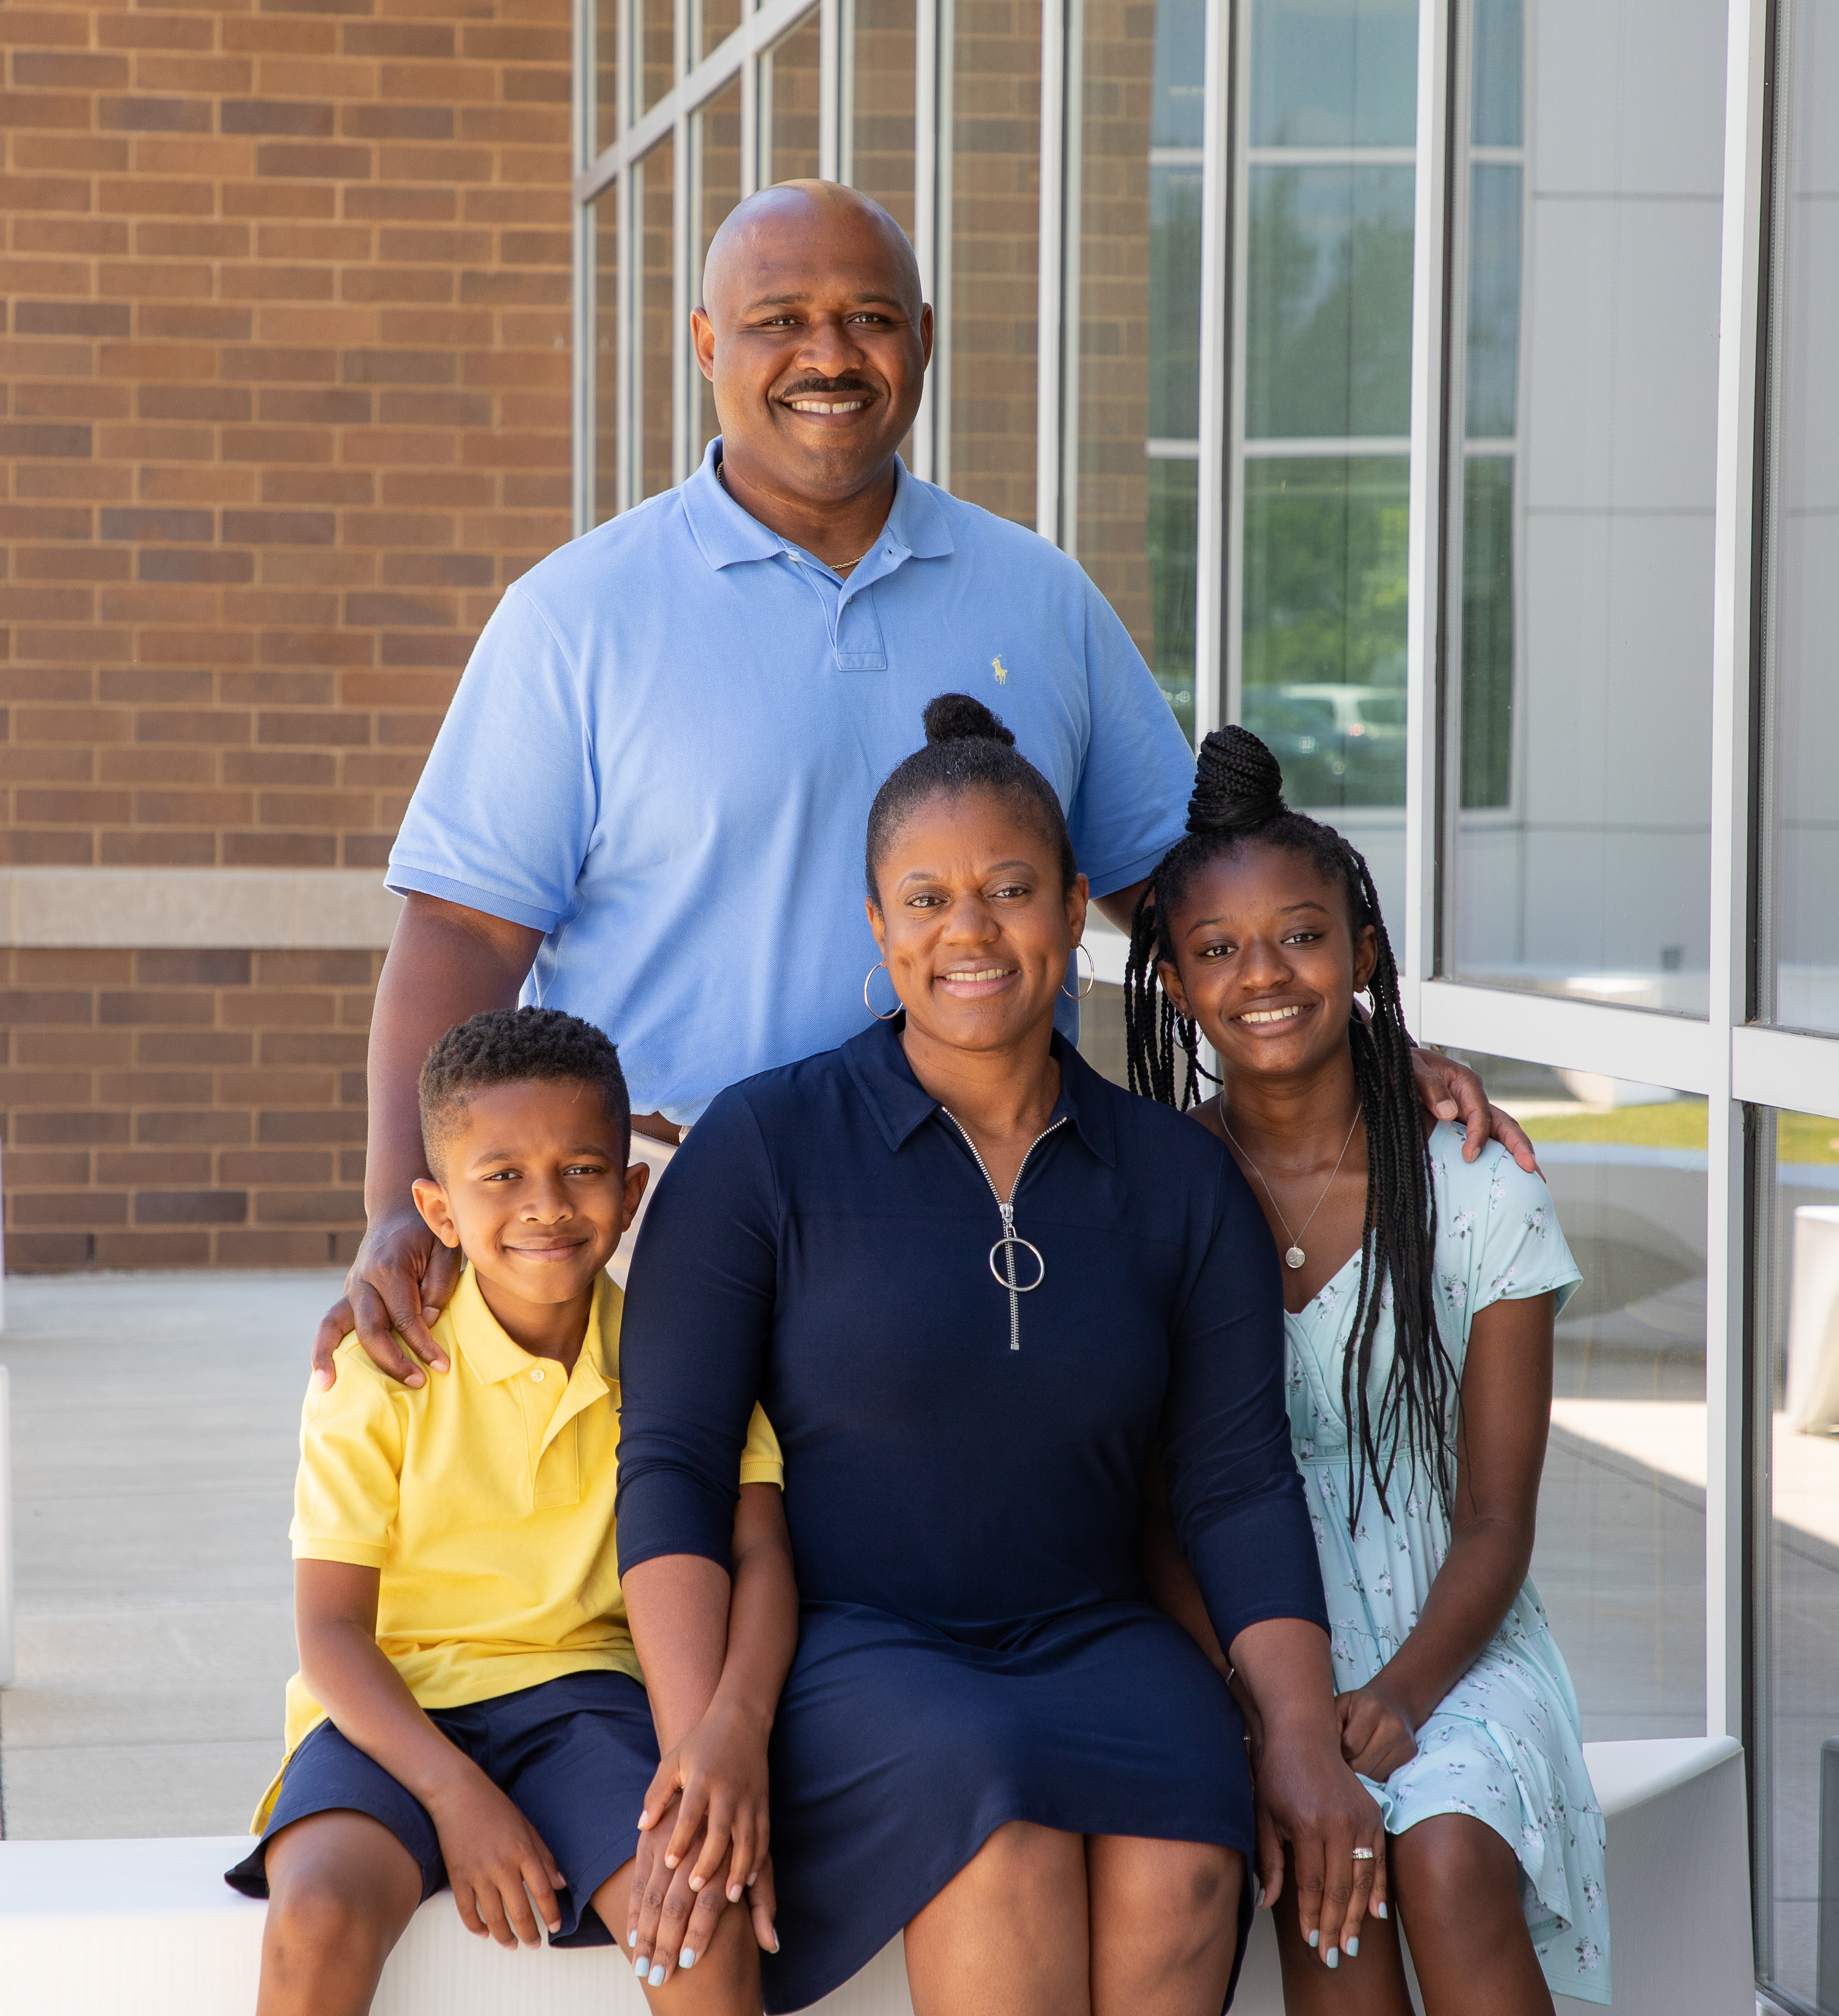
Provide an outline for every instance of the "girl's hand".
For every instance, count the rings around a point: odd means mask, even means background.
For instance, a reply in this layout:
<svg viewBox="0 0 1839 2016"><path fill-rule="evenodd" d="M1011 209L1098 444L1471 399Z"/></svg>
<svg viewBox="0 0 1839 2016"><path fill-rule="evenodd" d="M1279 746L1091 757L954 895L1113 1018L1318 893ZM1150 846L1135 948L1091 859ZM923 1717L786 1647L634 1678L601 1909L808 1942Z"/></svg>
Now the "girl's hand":
<svg viewBox="0 0 1839 2016"><path fill-rule="evenodd" d="M1418 1755L1415 1728L1404 1706L1377 1681L1337 1697L1336 1705L1340 1720L1342 1756L1352 1769L1380 1784Z"/></svg>
<svg viewBox="0 0 1839 2016"><path fill-rule="evenodd" d="M1380 1809L1347 1764L1313 1728L1295 1734L1267 1722L1257 1760L1259 1877L1267 1902L1274 1901L1283 1887L1283 1848L1287 1845L1295 1871L1300 1923L1305 1939L1330 1969L1338 1967L1342 1953L1357 1955L1360 1930L1368 1909L1382 1919L1387 1915L1384 1824ZM1354 1859L1356 1848L1368 1849L1365 1858Z"/></svg>
<svg viewBox="0 0 1839 2016"><path fill-rule="evenodd" d="M560 1929L561 1917L555 1892L564 1887L564 1876L536 1831L510 1798L474 1766L456 1772L453 1788L430 1808L459 1913L469 1931L510 1948L543 1942L531 1904L552 1933Z"/></svg>

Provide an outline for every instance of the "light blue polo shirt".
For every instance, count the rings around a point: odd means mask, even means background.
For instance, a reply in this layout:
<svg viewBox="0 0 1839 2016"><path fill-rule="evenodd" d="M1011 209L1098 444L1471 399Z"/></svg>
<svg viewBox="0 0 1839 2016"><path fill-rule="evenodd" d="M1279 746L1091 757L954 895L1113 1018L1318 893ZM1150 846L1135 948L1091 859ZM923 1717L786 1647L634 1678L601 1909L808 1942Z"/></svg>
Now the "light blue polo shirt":
<svg viewBox="0 0 1839 2016"><path fill-rule="evenodd" d="M1145 877L1182 832L1193 759L1167 702L1117 617L1078 565L1044 539L899 470L892 509L878 542L846 581L742 510L716 476L719 440L691 480L554 553L510 588L478 640L392 848L388 881L544 931L524 999L567 1010L604 1028L618 1045L635 1108L691 1122L727 1084L840 1044L866 1025L862 983L878 956L864 913L863 855L867 811L887 773L924 740L921 710L937 693L961 689L991 704L1061 797L1080 866L1101 895Z"/></svg>

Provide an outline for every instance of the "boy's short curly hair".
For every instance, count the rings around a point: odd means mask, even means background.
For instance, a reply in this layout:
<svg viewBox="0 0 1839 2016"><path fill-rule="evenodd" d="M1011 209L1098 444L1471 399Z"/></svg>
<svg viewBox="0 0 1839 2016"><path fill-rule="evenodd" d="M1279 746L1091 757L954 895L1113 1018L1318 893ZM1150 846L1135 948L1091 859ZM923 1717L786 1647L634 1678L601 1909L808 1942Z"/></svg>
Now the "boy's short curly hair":
<svg viewBox="0 0 1839 2016"><path fill-rule="evenodd" d="M471 1095L493 1086L537 1080L575 1080L598 1089L606 1116L619 1129L622 1158L630 1159L630 1100L615 1046L602 1030L578 1017L557 1010L528 1006L481 1013L452 1028L434 1044L419 1075L418 1095L421 1128L430 1168L438 1178L441 1154L461 1122Z"/></svg>

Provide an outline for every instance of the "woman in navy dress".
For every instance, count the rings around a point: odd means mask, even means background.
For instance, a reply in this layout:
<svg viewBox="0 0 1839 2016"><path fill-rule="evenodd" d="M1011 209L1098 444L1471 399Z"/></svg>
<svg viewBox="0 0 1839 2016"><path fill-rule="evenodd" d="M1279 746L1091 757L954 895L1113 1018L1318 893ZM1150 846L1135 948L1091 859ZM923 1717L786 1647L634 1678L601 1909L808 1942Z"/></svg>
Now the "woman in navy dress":
<svg viewBox="0 0 1839 2016"><path fill-rule="evenodd" d="M745 1081L712 1104L661 1184L634 1258L624 1317L618 1533L629 1614L653 1696L702 1743L721 1739L714 1687L727 1619L729 1540L740 1449L756 1400L777 1429L802 1607L801 1638L772 1734L773 1854L781 1951L765 1961L766 2009L807 2007L865 1964L903 1926L915 2010L929 2016L1213 2016L1228 2001L1252 1903L1253 1816L1239 1717L1225 1684L1186 1633L1151 1605L1138 1555L1143 1492L1162 1486L1213 1625L1266 1724L1260 1790L1294 1856L1304 1935L1353 1949L1383 1838L1379 1811L1340 1759L1322 1589L1285 1409L1282 1301L1275 1257L1260 1209L1222 1146L1173 1112L1108 1084L1054 1031L1053 1011L1087 907L1058 799L981 704L948 695L927 708L928 743L883 785L867 832L868 907L898 1009L840 1049ZM653 1890L634 1921L639 1967L673 1963Z"/></svg>

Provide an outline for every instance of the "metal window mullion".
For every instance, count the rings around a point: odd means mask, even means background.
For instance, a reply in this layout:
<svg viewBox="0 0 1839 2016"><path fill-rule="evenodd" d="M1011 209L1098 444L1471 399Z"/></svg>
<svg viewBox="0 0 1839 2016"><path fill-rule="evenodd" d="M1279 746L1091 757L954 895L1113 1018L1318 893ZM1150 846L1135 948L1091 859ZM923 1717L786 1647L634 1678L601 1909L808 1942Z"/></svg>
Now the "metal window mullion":
<svg viewBox="0 0 1839 2016"><path fill-rule="evenodd" d="M935 0L938 30L935 70L936 110L936 203L934 228L936 249L934 274L935 347L932 373L932 481L943 488L950 488L952 433L952 303L954 290L954 70L955 0Z"/></svg>
<svg viewBox="0 0 1839 2016"><path fill-rule="evenodd" d="M691 373L694 367L689 321L692 300L693 250L691 236L694 217L699 207L691 202L701 176L692 172L690 139L691 114L680 110L673 131L672 221L672 481L681 484L691 472L692 398ZM687 13L684 0L678 0L680 14Z"/></svg>
<svg viewBox="0 0 1839 2016"><path fill-rule="evenodd" d="M759 110L761 86L760 67L757 58L750 55L745 59L741 68L741 189L743 200L757 193L761 183L759 168L760 142Z"/></svg>
<svg viewBox="0 0 1839 2016"><path fill-rule="evenodd" d="M923 299L935 304L935 362L926 374L912 435L913 473L924 481L935 480L934 430L937 409L936 387L943 348L943 311L939 305L938 284L941 265L939 234L939 0L915 0L914 190L914 243Z"/></svg>
<svg viewBox="0 0 1839 2016"><path fill-rule="evenodd" d="M572 437L571 517L573 535L578 538L593 527L596 477L595 355L597 337L596 325L595 210L591 203L576 202L572 218L571 380ZM593 150L597 82L596 0L577 0L572 12L574 67L572 101L572 160L578 171L586 165Z"/></svg>
<svg viewBox="0 0 1839 2016"><path fill-rule="evenodd" d="M1231 472L1241 459L1233 451L1233 319L1239 290L1232 280L1242 232L1235 228L1231 149L1239 129L1232 99L1234 12L1231 0L1206 0L1203 31L1204 95L1203 108L1201 286L1198 400L1195 723L1195 743L1226 719L1230 674L1224 643L1229 596L1226 545L1241 517L1230 496Z"/></svg>
<svg viewBox="0 0 1839 2016"><path fill-rule="evenodd" d="M819 179L834 182L839 179L840 48L841 37L840 0L819 0Z"/></svg>
<svg viewBox="0 0 1839 2016"><path fill-rule="evenodd" d="M616 378L616 509L622 513L639 502L643 494L642 448L638 423L643 393L642 337L639 319L644 291L639 268L642 252L637 226L643 196L644 167L636 164L621 174L615 187L618 266L616 292L618 329Z"/></svg>
<svg viewBox="0 0 1839 2016"><path fill-rule="evenodd" d="M1451 282L1448 214L1456 0L1420 0L1414 207L1410 451L1408 464L1405 924L1401 992L1408 1023L1419 1024L1422 984L1432 977L1435 953L1438 819L1443 794L1439 772L1444 508L1447 481L1444 434L1448 412L1448 299Z"/></svg>
<svg viewBox="0 0 1839 2016"><path fill-rule="evenodd" d="M1229 218L1230 281L1227 299L1226 442L1222 537L1218 540L1224 576L1218 608L1221 674L1218 700L1221 721L1237 721L1242 717L1246 357L1248 304L1249 180L1245 142L1249 131L1249 6L1246 0L1213 0L1222 10L1222 34L1230 49L1231 102L1224 123L1224 208ZM1197 733L1200 696L1197 692Z"/></svg>
<svg viewBox="0 0 1839 2016"><path fill-rule="evenodd" d="M1064 212L1067 0L1041 0L1037 250L1036 531L1050 542L1058 539L1062 427L1062 283L1066 221Z"/></svg>
<svg viewBox="0 0 1839 2016"><path fill-rule="evenodd" d="M1085 0L1067 0L1064 46L1065 84L1061 295L1063 333L1060 340L1060 402L1058 512L1059 543L1069 556L1078 556L1083 285L1084 92Z"/></svg>
<svg viewBox="0 0 1839 2016"><path fill-rule="evenodd" d="M856 0L840 0L838 15L836 102L837 107L836 167L835 180L853 187L855 180L854 151Z"/></svg>
<svg viewBox="0 0 1839 2016"><path fill-rule="evenodd" d="M1766 146L1768 0L1730 0L1728 21L1714 532L1709 1015L1722 1070L1710 1099L1707 1212L1706 1673L1707 1733L1744 1736L1746 1535L1744 1414L1747 1212L1740 1111L1733 1097L1731 1032L1746 1020L1749 988L1751 816L1751 704L1754 677L1754 531L1761 502L1755 481L1761 412L1761 252L1770 166Z"/></svg>

